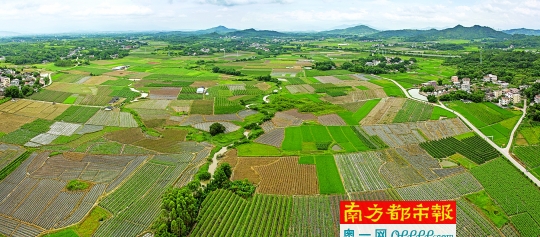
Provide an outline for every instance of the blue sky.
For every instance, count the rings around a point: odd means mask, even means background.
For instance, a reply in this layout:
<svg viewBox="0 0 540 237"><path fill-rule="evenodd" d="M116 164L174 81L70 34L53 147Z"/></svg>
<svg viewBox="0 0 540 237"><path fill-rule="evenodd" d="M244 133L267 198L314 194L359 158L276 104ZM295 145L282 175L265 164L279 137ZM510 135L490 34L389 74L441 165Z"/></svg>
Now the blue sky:
<svg viewBox="0 0 540 237"><path fill-rule="evenodd" d="M331 29L341 26L349 26L364 24L380 30L403 29L447 28L460 24L466 26L478 25L489 26L496 29L527 28L540 29L540 0L511 1L505 0L445 0L439 1L417 0L245 0L97 0L90 1L73 0L0 0L0 31L8 31L22 33L49 33L99 31L186 30L203 29L221 25L238 29L252 28L285 31L306 31Z"/></svg>

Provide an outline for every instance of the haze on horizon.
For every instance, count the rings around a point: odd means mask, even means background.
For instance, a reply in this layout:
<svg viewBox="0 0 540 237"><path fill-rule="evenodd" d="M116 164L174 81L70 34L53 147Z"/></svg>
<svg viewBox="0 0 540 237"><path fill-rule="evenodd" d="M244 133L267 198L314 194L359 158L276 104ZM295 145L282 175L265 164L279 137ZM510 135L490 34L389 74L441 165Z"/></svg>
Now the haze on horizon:
<svg viewBox="0 0 540 237"><path fill-rule="evenodd" d="M540 0L511 1L505 0L445 0L435 3L428 0L297 0L128 0L95 0L91 1L75 0L20 0L16 1L0 0L0 31L14 32L26 34L120 31L163 31L204 29L221 25L237 29L251 28L284 31L319 31L364 24L380 30L446 28L460 24L466 26L478 25L487 26L497 29L529 28L536 29L540 28Z"/></svg>

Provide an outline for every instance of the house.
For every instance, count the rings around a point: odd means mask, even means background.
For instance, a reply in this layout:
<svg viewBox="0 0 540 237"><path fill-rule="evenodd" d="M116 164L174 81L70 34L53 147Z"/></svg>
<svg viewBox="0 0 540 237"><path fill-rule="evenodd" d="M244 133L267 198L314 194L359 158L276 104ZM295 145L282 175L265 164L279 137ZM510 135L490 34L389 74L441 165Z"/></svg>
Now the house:
<svg viewBox="0 0 540 237"><path fill-rule="evenodd" d="M520 85L519 88L521 90L525 90L526 89L530 87L527 85Z"/></svg>
<svg viewBox="0 0 540 237"><path fill-rule="evenodd" d="M44 85L45 85L45 81L42 77L41 79L40 77L39 84Z"/></svg>
<svg viewBox="0 0 540 237"><path fill-rule="evenodd" d="M491 79L492 83L496 84L497 82L498 84L498 77L496 75L492 75L490 74Z"/></svg>
<svg viewBox="0 0 540 237"><path fill-rule="evenodd" d="M522 99L520 94L513 94L512 99L514 104L517 104L521 102L521 98Z"/></svg>
<svg viewBox="0 0 540 237"><path fill-rule="evenodd" d="M461 90L466 91L470 91L471 89L471 88L470 84L462 84L461 86Z"/></svg>
<svg viewBox="0 0 540 237"><path fill-rule="evenodd" d="M15 79L11 81L10 86L19 86L20 84L20 83L19 79Z"/></svg>
<svg viewBox="0 0 540 237"><path fill-rule="evenodd" d="M504 82L500 84L502 88L508 88L509 84L510 83Z"/></svg>
<svg viewBox="0 0 540 237"><path fill-rule="evenodd" d="M495 91L493 92L495 97L497 98L502 96L503 94L503 92L499 90L497 91Z"/></svg>
<svg viewBox="0 0 540 237"><path fill-rule="evenodd" d="M534 102L538 104L540 104L540 94L538 95L536 95L534 99Z"/></svg>
<svg viewBox="0 0 540 237"><path fill-rule="evenodd" d="M483 82L491 82L491 77L488 75L487 75L483 77Z"/></svg>
<svg viewBox="0 0 540 237"><path fill-rule="evenodd" d="M506 97L501 97L503 98L499 99L499 104L502 106L508 106L512 100L510 98Z"/></svg>
<svg viewBox="0 0 540 237"><path fill-rule="evenodd" d="M437 81L428 81L429 85L432 86L436 87L438 85Z"/></svg>
<svg viewBox="0 0 540 237"><path fill-rule="evenodd" d="M451 79L451 81L455 83L455 82L459 82L459 77L457 76L452 76Z"/></svg>
<svg viewBox="0 0 540 237"><path fill-rule="evenodd" d="M196 92L198 94L204 94L206 91L205 87L201 87L197 89Z"/></svg>
<svg viewBox="0 0 540 237"><path fill-rule="evenodd" d="M10 78L6 77L4 77L0 79L1 83L3 87L9 87L10 83Z"/></svg>
<svg viewBox="0 0 540 237"><path fill-rule="evenodd" d="M514 94L519 94L520 92L520 90L516 88L510 88L510 92Z"/></svg>
<svg viewBox="0 0 540 237"><path fill-rule="evenodd" d="M471 79L469 78L463 78L462 81L463 84L470 85Z"/></svg>
<svg viewBox="0 0 540 237"><path fill-rule="evenodd" d="M126 68L125 66L118 66L111 69L114 71L123 70L127 69Z"/></svg>
<svg viewBox="0 0 540 237"><path fill-rule="evenodd" d="M103 109L106 111L112 111L113 109L113 107L112 106L108 106Z"/></svg>
<svg viewBox="0 0 540 237"><path fill-rule="evenodd" d="M373 62L366 62L366 64L364 65L369 66L376 66L380 64L380 61L376 60L371 61Z"/></svg>

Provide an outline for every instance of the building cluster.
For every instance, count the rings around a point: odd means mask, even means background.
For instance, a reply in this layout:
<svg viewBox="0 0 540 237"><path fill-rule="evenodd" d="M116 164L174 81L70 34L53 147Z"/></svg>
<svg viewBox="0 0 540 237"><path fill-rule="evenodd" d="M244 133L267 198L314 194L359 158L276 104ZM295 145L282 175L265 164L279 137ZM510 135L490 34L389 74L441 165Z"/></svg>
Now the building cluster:
<svg viewBox="0 0 540 237"><path fill-rule="evenodd" d="M37 82L41 85L45 85L45 80L44 78L49 76L50 74L44 73L37 75L35 73L27 72L18 72L12 69L6 68L8 69L0 69L0 95L4 95L5 89L11 86L15 86L20 87L25 85L30 86L34 86Z"/></svg>

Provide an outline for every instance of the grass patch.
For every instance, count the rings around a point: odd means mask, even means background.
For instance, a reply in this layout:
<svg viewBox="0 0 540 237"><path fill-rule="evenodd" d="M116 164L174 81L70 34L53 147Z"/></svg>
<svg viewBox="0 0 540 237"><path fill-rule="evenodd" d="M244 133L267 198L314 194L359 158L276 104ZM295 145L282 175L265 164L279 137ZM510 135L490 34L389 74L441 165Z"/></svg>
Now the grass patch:
<svg viewBox="0 0 540 237"><path fill-rule="evenodd" d="M70 180L66 186L66 189L70 191L76 191L85 190L89 188L90 187L90 183L84 181L78 180Z"/></svg>
<svg viewBox="0 0 540 237"><path fill-rule="evenodd" d="M459 135L453 137L459 140L462 140L467 138L475 136L475 133L473 132L469 132L467 133L466 133Z"/></svg>
<svg viewBox="0 0 540 237"><path fill-rule="evenodd" d="M433 110L432 114L430 119L433 120L438 120L442 117L449 118L455 118L458 116L453 113L449 111L439 107L434 107Z"/></svg>
<svg viewBox="0 0 540 237"><path fill-rule="evenodd" d="M111 217L110 213L104 209L98 206L96 206L90 213L83 221L83 222L75 226L69 227L54 233L45 235L45 237L69 237L73 236L86 237L91 237L97 229L101 222Z"/></svg>
<svg viewBox="0 0 540 237"><path fill-rule="evenodd" d="M80 123L82 124L87 122L99 109L100 108L91 107L75 106L71 106L60 115L54 119L57 121L62 121L67 122Z"/></svg>
<svg viewBox="0 0 540 237"><path fill-rule="evenodd" d="M496 204L486 192L487 191L483 190L482 191L465 196L466 199L481 209L484 214L499 228L500 228L510 221L504 212L501 207Z"/></svg>
<svg viewBox="0 0 540 237"><path fill-rule="evenodd" d="M345 122L349 125L358 125L360 121L366 117L371 111L380 101L382 99L374 99L376 100L372 100L368 101L363 105L354 113L347 111L343 112L339 112L338 115L343 118Z"/></svg>
<svg viewBox="0 0 540 237"><path fill-rule="evenodd" d="M74 104L77 99L77 96L71 96L69 97L62 102L65 104Z"/></svg>
<svg viewBox="0 0 540 237"><path fill-rule="evenodd" d="M315 160L313 156L301 156L299 159L299 164L308 164L313 165L315 164Z"/></svg>
<svg viewBox="0 0 540 237"><path fill-rule="evenodd" d="M344 194L345 192L338 170L333 155L321 155L319 156L314 156L319 184L319 189L321 194Z"/></svg>
<svg viewBox="0 0 540 237"><path fill-rule="evenodd" d="M236 148L238 152L238 156L244 157L263 156L281 156L281 152L278 148L271 146L262 144L252 143L248 143L250 144L245 144L241 145Z"/></svg>
<svg viewBox="0 0 540 237"><path fill-rule="evenodd" d="M369 82L380 86L384 88L383 89L388 96L393 97L397 97L406 98L405 94L403 92L396 84L391 81L387 80L370 80Z"/></svg>

